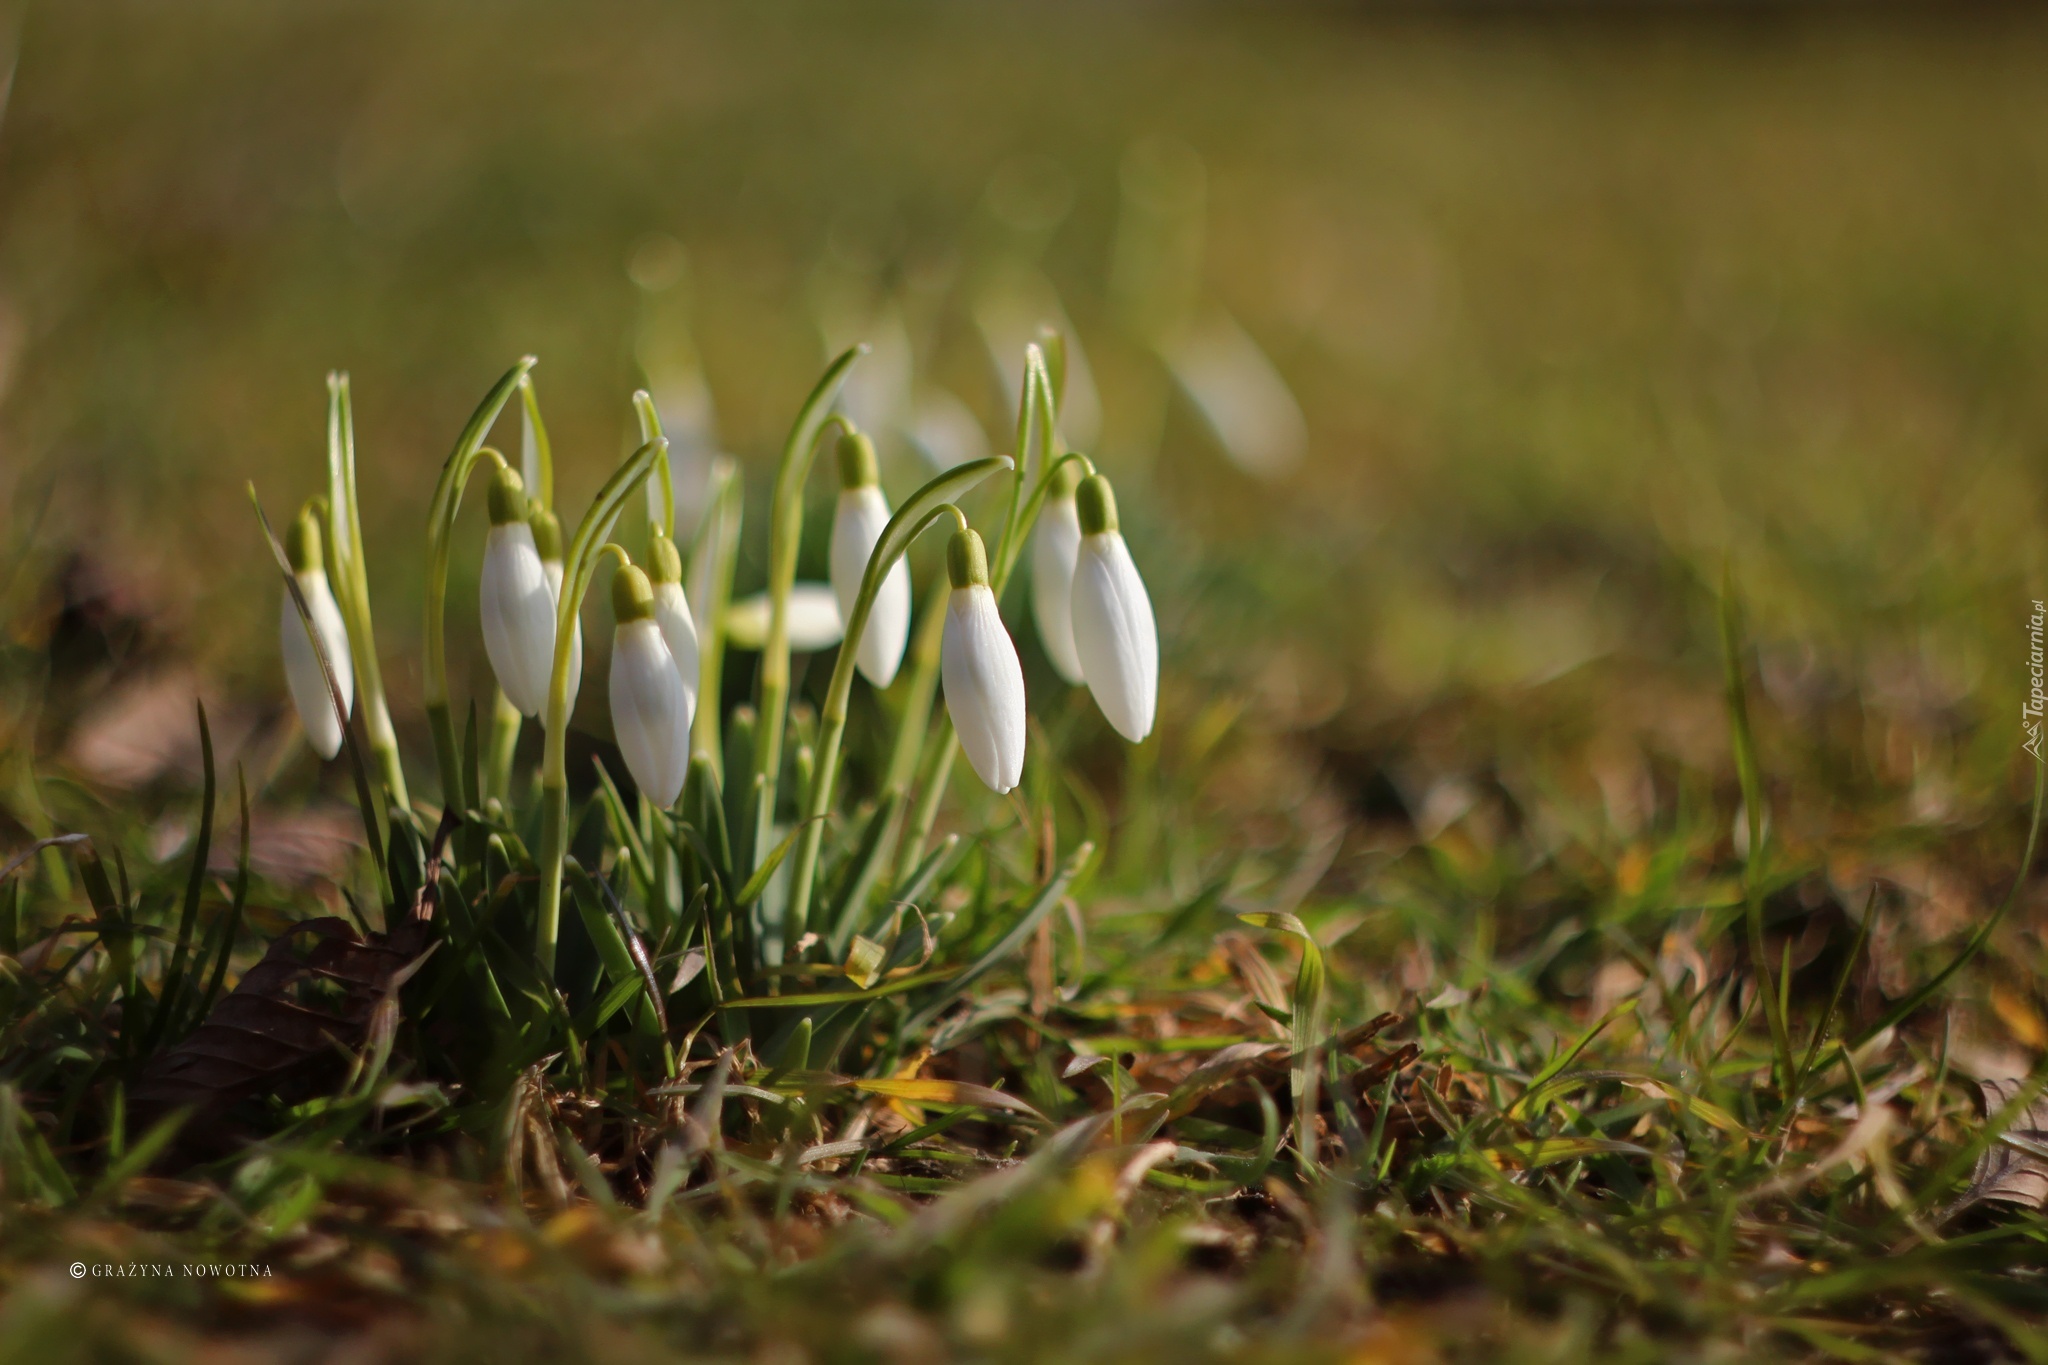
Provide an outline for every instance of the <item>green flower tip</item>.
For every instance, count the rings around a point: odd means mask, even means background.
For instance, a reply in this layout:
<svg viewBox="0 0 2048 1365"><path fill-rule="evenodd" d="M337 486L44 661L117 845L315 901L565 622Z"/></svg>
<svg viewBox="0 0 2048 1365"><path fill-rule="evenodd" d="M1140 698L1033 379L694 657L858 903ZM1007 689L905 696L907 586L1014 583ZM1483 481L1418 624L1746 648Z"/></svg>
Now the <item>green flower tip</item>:
<svg viewBox="0 0 2048 1365"><path fill-rule="evenodd" d="M653 582L663 584L676 584L682 582L682 561L679 551L674 542L661 528L657 527L651 531L647 561L647 571Z"/></svg>
<svg viewBox="0 0 2048 1365"><path fill-rule="evenodd" d="M545 563L560 563L564 557L561 525L558 517L549 509L534 504L529 514L528 519L539 558Z"/></svg>
<svg viewBox="0 0 2048 1365"><path fill-rule="evenodd" d="M493 527L527 520L528 508L522 477L516 470L506 465L494 473L489 489L488 506L490 521Z"/></svg>
<svg viewBox="0 0 2048 1365"><path fill-rule="evenodd" d="M310 504L301 510L288 527L285 540L288 560L294 573L299 574L323 570L323 553L321 531L313 508Z"/></svg>
<svg viewBox="0 0 2048 1365"><path fill-rule="evenodd" d="M619 568L612 581L611 591L615 619L621 624L652 618L655 606L652 586L646 573L631 564Z"/></svg>
<svg viewBox="0 0 2048 1365"><path fill-rule="evenodd" d="M842 489L853 489L877 485L879 481L877 459L872 441L867 435L858 431L846 431L838 438L837 453Z"/></svg>
<svg viewBox="0 0 2048 1365"><path fill-rule="evenodd" d="M1083 533L1089 535L1118 531L1119 524L1114 494L1106 478L1096 473L1082 480L1076 494L1078 516Z"/></svg>
<svg viewBox="0 0 2048 1365"><path fill-rule="evenodd" d="M1055 467L1050 484L1048 496L1052 499L1059 500L1073 498L1082 476L1081 466L1079 460L1061 460Z"/></svg>
<svg viewBox="0 0 2048 1365"><path fill-rule="evenodd" d="M989 586L990 580L985 546L980 536L970 528L964 528L955 532L949 541L947 555L949 577L954 589L965 588L971 585Z"/></svg>

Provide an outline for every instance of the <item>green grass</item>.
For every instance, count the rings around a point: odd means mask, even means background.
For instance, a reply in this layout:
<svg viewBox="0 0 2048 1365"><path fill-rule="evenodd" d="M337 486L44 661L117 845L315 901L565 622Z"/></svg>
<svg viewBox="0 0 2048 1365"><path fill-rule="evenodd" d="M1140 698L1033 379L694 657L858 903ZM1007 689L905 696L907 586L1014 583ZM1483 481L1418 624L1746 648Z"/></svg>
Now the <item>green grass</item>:
<svg viewBox="0 0 2048 1365"><path fill-rule="evenodd" d="M1991 1143L1977 1078L2029 1076L2048 1038L2018 699L2041 563L2041 28L2026 15L1485 20L1058 10L741 14L619 5L597 22L516 6L490 24L457 7L348 5L291 17L210 5L103 26L60 6L31 13L0 145L2 555L0 847L78 829L0 885L0 1354L35 1361L313 1355L332 1336L384 1359L1295 1360L2037 1359L2048 1353L2039 1213L1959 1200ZM687 315L749 505L736 592L764 581L769 460L821 358L818 319L845 297L904 308L921 379L958 393L1002 450L1011 419L972 321L986 275L1021 257L1057 286L1103 388L1101 450L1166 630L1161 732L1133 751L1052 681L1012 593L1037 725L1020 805L952 782L933 836L960 839L930 877L878 858L869 929L898 974L855 1002L841 956L772 972L770 911L726 845L747 803L698 784L673 838L598 786L593 754L615 775L597 670L571 737L578 862L605 875L658 983L604 967L605 892L570 878L556 998L532 968L533 743L491 834L456 833L424 963L386 1031L353 1033L331 1068L207 1122L254 1144L157 1150L135 1085L290 925L327 913L388 927L369 861L282 857L277 822L353 806L346 765L321 773L278 720L273 575L241 493L254 477L274 518L319 483L321 372L354 372L369 564L395 718L420 807L388 849L399 910L421 878L440 794L418 676L422 514L449 439L492 374L532 350L572 510L629 448L649 322ZM1208 169L1199 290L1259 338L1310 416L1309 460L1276 484L1234 471L1117 308L1118 169L1133 140L1163 133L1194 146ZM828 903L878 822L903 695L855 686L843 801L820 860ZM89 761L121 684L157 676L177 695L155 736L189 753L118 789ZM469 512L449 568L454 744L473 699L489 734ZM989 207L991 176L1033 152L1065 170L1072 211L1038 230ZM781 821L794 820L829 659L796 677ZM625 274L654 233L688 248L687 282L648 293ZM218 753L205 791L182 663L202 669ZM72 1264L170 1264L172 1278L70 1278ZM755 703L754 656L734 651L725 703ZM709 938L715 967L670 992L680 954ZM823 500L815 503L799 576L822 574ZM884 470L898 501L920 476L898 448ZM200 1261L271 1273L200 1280Z"/></svg>
<svg viewBox="0 0 2048 1365"><path fill-rule="evenodd" d="M408 1356L556 1358L681 1349L713 1357L1300 1358L1662 1359L1680 1353L1896 1358L1960 1348L2040 1355L2039 1219L1959 1196L1980 1156L2041 1092L2038 1074L1985 1123L1938 992L1976 959L2024 885L1900 1000L1848 999L1896 908L1876 885L1860 907L1810 898L1814 852L1774 841L1764 762L1751 731L1751 658L1732 597L1722 607L1732 757L1750 815L1732 838L1698 808L1610 857L1569 832L1545 848L1467 813L1378 867L1364 897L1315 896L1327 866L1259 868L1218 831L1200 843L1197 793L1126 770L1122 806L1147 803L1201 888L1183 899L1143 862L1108 872L1096 849L1108 832L1072 745L1040 734L1021 801L955 800L957 830L927 852L897 790L840 809L823 841L811 942L785 957L786 856L808 808L815 718L797 709L774 823L752 835L752 713L730 716L722 773L701 758L672 813L618 791L599 762L570 808L560 956L539 957L547 790L526 774L465 812L384 809L384 785L352 746L366 830L389 841L345 886L347 924L253 875L246 775L231 876L210 876L219 777L203 708L201 820L186 858L153 859L117 805L100 810L94 836L24 856L7 883L0 1180L7 1202L7 1348L33 1360L158 1353L163 1326L267 1340L339 1321ZM482 744L474 711L449 761L474 791Z"/></svg>

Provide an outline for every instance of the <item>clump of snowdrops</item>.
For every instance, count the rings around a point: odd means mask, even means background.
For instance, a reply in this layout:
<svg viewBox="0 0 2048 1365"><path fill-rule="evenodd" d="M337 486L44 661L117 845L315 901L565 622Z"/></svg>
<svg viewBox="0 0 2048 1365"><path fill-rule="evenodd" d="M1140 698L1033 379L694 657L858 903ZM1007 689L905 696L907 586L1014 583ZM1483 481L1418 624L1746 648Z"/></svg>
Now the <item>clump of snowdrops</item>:
<svg viewBox="0 0 2048 1365"><path fill-rule="evenodd" d="M679 535L665 439L647 393L633 395L643 438L572 526L553 503L553 455L527 357L505 373L475 410L444 466L427 519L423 681L443 811L430 854L432 806L413 800L382 688L360 532L348 380L331 377L328 487L301 508L276 551L286 579L279 638L287 683L310 745L324 759L345 758L355 775L383 900L394 907L430 886L455 941L430 999L463 1000L501 1023L492 1051L500 1067L525 1067L569 1030L586 1037L629 1006L634 1028L674 1066L676 1007L797 1063L835 1057L879 1000L933 1019L1001 954L969 964L934 964L933 892L958 874L964 851L957 837L931 841L956 753L994 793L1012 793L1024 778L1030 700L1001 599L1029 546L1034 624L1059 677L1088 688L1111 727L1133 744L1152 732L1158 684L1158 635L1145 585L1122 538L1111 484L1058 438L1059 339L1028 348L1015 457L982 458L942 472L891 508L871 440L833 406L860 347L834 359L801 408L779 458L768 524L768 588L759 602L731 601L743 488L731 461L715 464L700 524ZM447 574L464 492L481 476L488 510L478 604L483 649L497 688L487 713L458 716L449 690ZM599 762L590 802L571 809L568 731L584 668L581 610L597 586L613 615L607 699L613 737L632 783L632 800ZM849 811L840 788L854 688L901 691L901 705L862 709L893 732L861 738L861 751L888 753L874 800ZM797 582L804 490L818 456L830 449L840 489L831 528L829 586ZM1083 840L1024 893L997 948L1007 952L1058 903L1094 852ZM818 711L791 705L791 654L839 646ZM760 649L753 703L719 715L728 643ZM926 585L921 621L906 551L932 528L946 533L944 578ZM484 442L516 396L520 454L513 462ZM537 782L515 771L520 729L532 721L542 730ZM615 539L624 508L644 489L649 516L639 544ZM959 500L995 478L994 515L977 529ZM564 899L576 906L577 952L564 953Z"/></svg>

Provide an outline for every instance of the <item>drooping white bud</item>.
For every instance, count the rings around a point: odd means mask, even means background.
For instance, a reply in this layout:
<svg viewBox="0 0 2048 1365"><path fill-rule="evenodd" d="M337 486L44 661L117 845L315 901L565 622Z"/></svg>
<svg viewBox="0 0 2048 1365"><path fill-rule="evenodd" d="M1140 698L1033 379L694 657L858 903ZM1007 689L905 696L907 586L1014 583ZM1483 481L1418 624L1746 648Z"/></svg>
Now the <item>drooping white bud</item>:
<svg viewBox="0 0 2048 1365"><path fill-rule="evenodd" d="M310 744L322 759L332 759L341 747L344 731L312 640L316 634L333 671L345 713L353 708L353 667L345 626L324 570L319 525L308 508L292 524L287 533L288 558L311 617L311 634L289 592L284 593L280 616L280 646L288 688Z"/></svg>
<svg viewBox="0 0 2048 1365"><path fill-rule="evenodd" d="M1015 646L1005 629L989 581L985 547L975 531L957 531L948 546L948 569L952 585L942 639L941 673L946 704L962 748L979 779L998 793L1008 792L1021 780L1026 739L1026 702L1022 672Z"/></svg>
<svg viewBox="0 0 2048 1365"><path fill-rule="evenodd" d="M1079 685L1084 677L1074 641L1071 610L1073 580L1082 537L1073 486L1073 464L1062 465L1039 515L1032 542L1032 601L1034 617L1043 648L1054 669L1068 684Z"/></svg>
<svg viewBox="0 0 2048 1365"><path fill-rule="evenodd" d="M529 515L528 522L555 603L558 609L565 573L559 520L551 510L534 506ZM579 614L572 630L566 698L568 711L573 712L580 689L580 681L583 664L583 637Z"/></svg>
<svg viewBox="0 0 2048 1365"><path fill-rule="evenodd" d="M1071 601L1072 630L1082 674L1102 713L1119 733L1134 743L1144 740L1154 725L1158 682L1158 639L1149 597L1118 528L1114 498L1107 481L1098 475L1083 480L1076 498L1082 538L1074 573Z"/></svg>
<svg viewBox="0 0 2048 1365"><path fill-rule="evenodd" d="M699 686L700 643L694 620L681 579L682 570L681 557L672 540L657 528L650 538L648 573L651 580L655 618L676 665L685 690L691 699L693 710Z"/></svg>
<svg viewBox="0 0 2048 1365"><path fill-rule="evenodd" d="M841 621L850 620L870 558L892 514L879 485L873 446L865 435L850 433L842 437L838 447L842 485L830 542L830 573ZM911 587L907 564L900 556L885 577L871 606L856 658L858 668L876 688L887 688L898 672L908 641L911 612Z"/></svg>
<svg viewBox="0 0 2048 1365"><path fill-rule="evenodd" d="M616 573L612 591L616 619L609 687L614 734L628 769L641 792L660 807L671 807L679 796L688 770L690 730L695 708L657 621L653 588L643 571L629 566Z"/></svg>
<svg viewBox="0 0 2048 1365"><path fill-rule="evenodd" d="M480 582L480 618L488 658L501 689L523 715L536 716L544 709L553 665L556 589L550 584L528 523L521 482L517 473L506 468L494 477L490 492L491 525L487 538Z"/></svg>

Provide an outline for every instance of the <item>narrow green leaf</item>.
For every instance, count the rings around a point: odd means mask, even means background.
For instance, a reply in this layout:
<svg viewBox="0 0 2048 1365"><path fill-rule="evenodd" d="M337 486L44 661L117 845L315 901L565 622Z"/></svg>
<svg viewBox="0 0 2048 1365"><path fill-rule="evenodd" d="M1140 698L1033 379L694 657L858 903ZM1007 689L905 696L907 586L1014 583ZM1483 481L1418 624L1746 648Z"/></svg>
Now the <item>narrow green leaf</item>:
<svg viewBox="0 0 2048 1365"><path fill-rule="evenodd" d="M765 891L777 868L797 845L799 837L811 821L805 821L792 828L760 864L733 898L735 904L743 908L756 902ZM819 816L812 819L821 821L827 817Z"/></svg>
<svg viewBox="0 0 2048 1365"><path fill-rule="evenodd" d="M142 1054L149 1056L164 1039L167 1030L182 1012L183 990L213 836L217 790L214 747L203 702L196 703L203 766L200 816L172 960L166 972L159 999L159 1007Z"/></svg>
<svg viewBox="0 0 2048 1365"><path fill-rule="evenodd" d="M598 794L615 838L630 860L636 879L644 890L651 890L655 879L652 861L622 798L601 757L593 754L591 762L598 776L599 788Z"/></svg>
<svg viewBox="0 0 2048 1365"><path fill-rule="evenodd" d="M955 969L943 969L903 978L869 990L822 992L776 996L752 997L725 1001L723 1007L727 1009L752 1009L782 1007L807 1007L861 1002L898 994L953 977Z"/></svg>
<svg viewBox="0 0 2048 1365"><path fill-rule="evenodd" d="M1095 851L1091 843L1082 843L1027 907L1011 930L995 945L952 980L944 991L903 1026L903 1032L912 1037L920 1035L975 982L1019 949L1036 930L1039 923L1052 913Z"/></svg>
<svg viewBox="0 0 2048 1365"><path fill-rule="evenodd" d="M889 853L887 836L893 828L902 808L904 794L892 791L879 803L871 816L859 842L849 859L845 880L824 921L830 927L826 938L834 955L841 955L859 927L872 891L881 874Z"/></svg>
<svg viewBox="0 0 2048 1365"><path fill-rule="evenodd" d="M1549 1081L1567 1068L1593 1040L1613 1022L1623 1016L1634 1012L1639 1002L1639 997L1630 997L1613 1006L1571 1044L1548 1063L1532 1078L1522 1094L1506 1110L1510 1118L1521 1116L1527 1104Z"/></svg>

